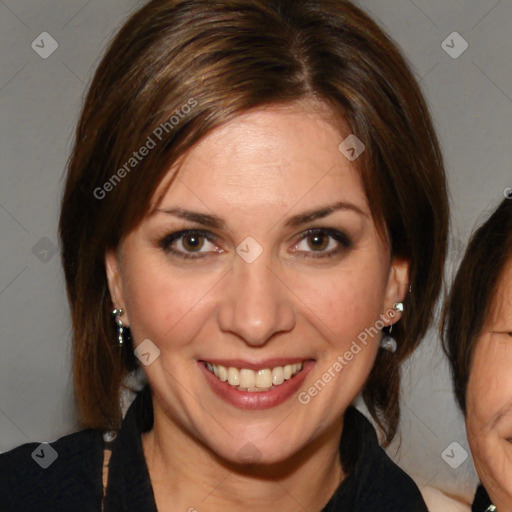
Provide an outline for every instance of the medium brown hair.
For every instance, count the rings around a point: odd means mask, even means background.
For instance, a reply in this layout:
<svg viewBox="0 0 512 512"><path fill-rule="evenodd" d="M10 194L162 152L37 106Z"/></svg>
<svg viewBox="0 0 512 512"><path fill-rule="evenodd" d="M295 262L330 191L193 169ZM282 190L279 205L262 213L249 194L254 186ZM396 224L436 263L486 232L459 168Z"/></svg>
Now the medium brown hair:
<svg viewBox="0 0 512 512"><path fill-rule="evenodd" d="M112 301L108 291L103 256L141 222L159 183L179 157L215 128L241 114L257 108L291 104L300 100L317 99L347 121L351 130L367 147L356 163L376 224L388 232L393 255L411 259L410 280L414 293L407 295L403 317L392 329L399 345L395 355L381 350L363 392L363 399L389 442L396 432L399 419L400 365L416 347L432 320L432 311L441 286L447 237L448 203L442 157L424 98L405 60L392 40L361 10L345 0L153 0L136 12L125 24L110 45L95 74L83 108L69 165L60 218L63 263L72 313L74 340L74 391L84 426L104 429L118 427L121 416L119 394L121 380L136 365L130 348L122 354L116 349L116 329L111 317ZM165 137L132 169L126 164L160 127L166 126ZM184 105L194 105L184 116Z"/></svg>
<svg viewBox="0 0 512 512"><path fill-rule="evenodd" d="M512 259L512 200L504 199L488 220L479 227L471 237L444 307L442 324L443 346L450 362L455 394L460 408L466 415L466 394L476 343L488 318L500 281L506 266Z"/></svg>

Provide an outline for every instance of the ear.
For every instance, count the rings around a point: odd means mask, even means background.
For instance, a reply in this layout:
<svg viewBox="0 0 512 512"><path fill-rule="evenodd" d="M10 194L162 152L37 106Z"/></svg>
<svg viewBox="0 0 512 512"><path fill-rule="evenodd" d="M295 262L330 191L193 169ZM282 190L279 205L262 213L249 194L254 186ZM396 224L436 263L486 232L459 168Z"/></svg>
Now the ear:
<svg viewBox="0 0 512 512"><path fill-rule="evenodd" d="M392 260L386 289L385 300L385 311L383 315L383 319L387 325L393 324L399 320L402 314L402 312L395 310L393 306L399 302L403 302L409 289L409 281L410 261L404 258L394 257Z"/></svg>
<svg viewBox="0 0 512 512"><path fill-rule="evenodd" d="M129 326L129 321L125 306L125 301L120 270L121 267L120 262L120 258L115 250L108 250L105 255L105 266L108 285L113 304L115 308L125 310L122 318L124 326Z"/></svg>

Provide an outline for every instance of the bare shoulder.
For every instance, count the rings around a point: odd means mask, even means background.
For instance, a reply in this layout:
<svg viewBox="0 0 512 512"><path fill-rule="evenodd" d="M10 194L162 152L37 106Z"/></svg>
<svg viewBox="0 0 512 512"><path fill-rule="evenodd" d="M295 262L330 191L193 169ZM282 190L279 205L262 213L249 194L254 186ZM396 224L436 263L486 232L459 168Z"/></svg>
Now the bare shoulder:
<svg viewBox="0 0 512 512"><path fill-rule="evenodd" d="M430 512L471 512L471 504L462 498L451 496L434 487L427 486L420 490Z"/></svg>

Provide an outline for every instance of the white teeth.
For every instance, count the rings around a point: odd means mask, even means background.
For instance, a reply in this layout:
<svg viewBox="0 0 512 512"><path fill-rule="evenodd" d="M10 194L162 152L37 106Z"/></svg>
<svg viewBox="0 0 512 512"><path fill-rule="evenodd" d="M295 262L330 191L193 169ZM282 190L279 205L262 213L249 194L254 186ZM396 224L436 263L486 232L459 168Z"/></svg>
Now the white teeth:
<svg viewBox="0 0 512 512"><path fill-rule="evenodd" d="M284 369L281 367L277 367L272 370L272 382L274 385L278 385L283 383L285 379L284 378Z"/></svg>
<svg viewBox="0 0 512 512"><path fill-rule="evenodd" d="M270 369L261 369L263 370L259 370L256 374L256 387L261 388L270 388L272 385L272 373Z"/></svg>
<svg viewBox="0 0 512 512"><path fill-rule="evenodd" d="M228 373L227 369L223 366L219 366L218 369L218 377L221 381L225 381L228 380Z"/></svg>
<svg viewBox="0 0 512 512"><path fill-rule="evenodd" d="M233 386L238 386L240 383L240 375L239 370L233 367L229 367L228 372L228 383Z"/></svg>
<svg viewBox="0 0 512 512"><path fill-rule="evenodd" d="M251 388L256 386L256 376L254 372L254 371L247 369L241 369L240 372L240 386L243 388Z"/></svg>
<svg viewBox="0 0 512 512"><path fill-rule="evenodd" d="M218 365L207 362L206 367L220 380L229 384L241 391L258 392L267 391L273 387L277 386L288 380L301 371L303 367L303 362L281 366L276 367L272 369L269 368L261 369L256 372L249 369L240 369L233 367L227 368L221 365Z"/></svg>

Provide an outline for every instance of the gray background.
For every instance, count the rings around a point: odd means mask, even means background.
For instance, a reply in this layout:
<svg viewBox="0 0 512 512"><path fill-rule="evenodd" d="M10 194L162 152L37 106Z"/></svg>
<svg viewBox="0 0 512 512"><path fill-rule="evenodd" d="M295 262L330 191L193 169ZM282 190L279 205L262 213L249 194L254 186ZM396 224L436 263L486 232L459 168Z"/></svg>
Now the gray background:
<svg viewBox="0 0 512 512"><path fill-rule="evenodd" d="M140 2L136 0L4 0L0 2L0 107L2 115L0 193L1 264L0 277L1 332L0 341L0 452L30 441L51 441L76 429L70 372L69 315L58 254L56 229L63 175L83 94L108 40ZM451 190L453 229L447 273L451 274L472 229L503 197L505 187L512 187L512 77L511 64L512 0L364 0L359 2L390 34L404 50L428 98L445 155ZM453 400L447 368L440 351L438 337L433 330L405 369L401 448L395 443L388 452L421 485L433 485L456 494L470 496L476 481L470 457L461 464L467 444L462 420ZM470 45L456 60L443 51L441 43L456 30ZM56 52L43 60L30 45L43 32L47 32L59 43ZM441 454L453 441L461 446L449 449L451 468ZM448 44L458 51L460 44L448 38Z"/></svg>

